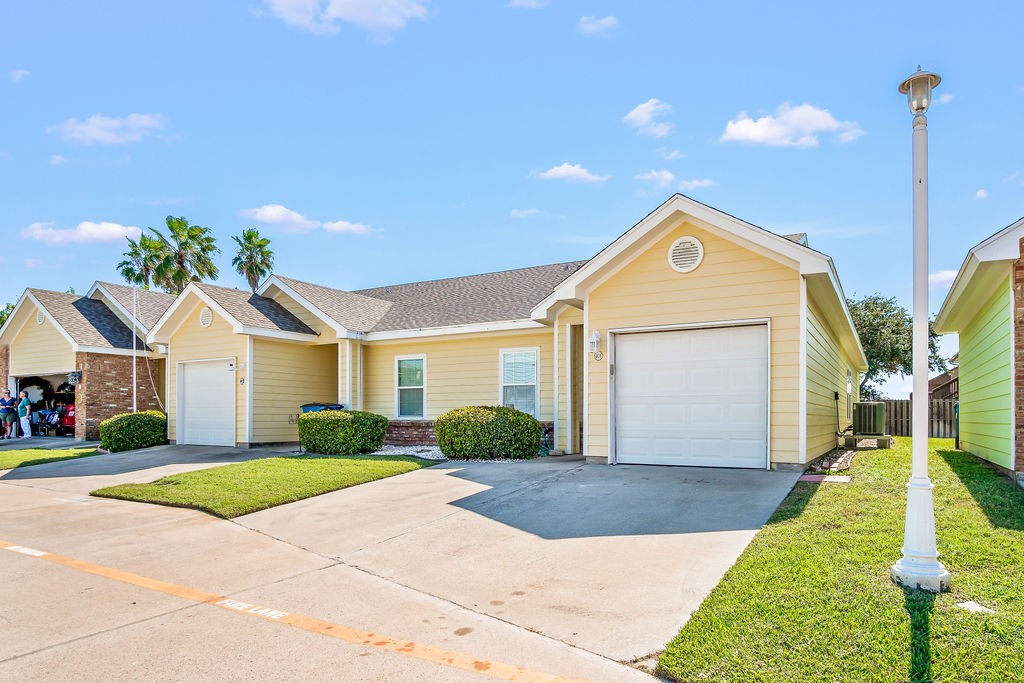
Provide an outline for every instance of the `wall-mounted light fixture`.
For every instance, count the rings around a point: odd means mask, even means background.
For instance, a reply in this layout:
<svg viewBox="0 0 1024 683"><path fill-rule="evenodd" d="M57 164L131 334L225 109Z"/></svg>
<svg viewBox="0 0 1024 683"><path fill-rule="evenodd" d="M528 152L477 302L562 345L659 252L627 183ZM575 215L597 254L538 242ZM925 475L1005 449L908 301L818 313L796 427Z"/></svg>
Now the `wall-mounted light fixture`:
<svg viewBox="0 0 1024 683"><path fill-rule="evenodd" d="M594 360L598 361L602 360L603 356L600 349L601 336L599 330L594 330L588 340L588 352L594 355Z"/></svg>
<svg viewBox="0 0 1024 683"><path fill-rule="evenodd" d="M67 374L66 379L68 384L74 386L80 384L82 376L82 372L78 371L74 371Z"/></svg>

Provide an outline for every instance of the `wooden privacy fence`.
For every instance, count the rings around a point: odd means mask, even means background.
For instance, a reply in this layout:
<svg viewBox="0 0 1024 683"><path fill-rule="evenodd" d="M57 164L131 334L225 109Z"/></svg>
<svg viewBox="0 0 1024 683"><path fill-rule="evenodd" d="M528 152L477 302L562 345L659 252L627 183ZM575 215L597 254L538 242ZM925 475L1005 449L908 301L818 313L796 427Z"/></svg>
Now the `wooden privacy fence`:
<svg viewBox="0 0 1024 683"><path fill-rule="evenodd" d="M956 403L956 399L929 400L929 437L936 438L954 438L956 429L954 407ZM883 401L886 405L886 433L895 436L912 436L912 400L908 399L894 400L890 399Z"/></svg>

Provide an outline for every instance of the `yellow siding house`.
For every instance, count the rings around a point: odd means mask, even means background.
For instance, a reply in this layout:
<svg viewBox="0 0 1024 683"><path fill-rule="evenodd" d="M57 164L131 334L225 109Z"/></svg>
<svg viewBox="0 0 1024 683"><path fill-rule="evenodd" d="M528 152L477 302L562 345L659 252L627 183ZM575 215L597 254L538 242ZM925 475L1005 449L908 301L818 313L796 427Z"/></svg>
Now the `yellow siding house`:
<svg viewBox="0 0 1024 683"><path fill-rule="evenodd" d="M253 444L296 440L295 415L301 402L328 401L385 415L390 421L388 440L395 443L431 442L436 417L463 405L511 405L540 419L552 450L585 455L591 462L692 465L757 468L803 464L837 447L836 433L846 427L865 360L831 259L809 248L801 237L776 235L677 194L592 259L348 292L273 274L254 294L193 283L154 328L148 341L168 346L167 381L172 440L185 443Z"/></svg>
<svg viewBox="0 0 1024 683"><path fill-rule="evenodd" d="M1021 241L1024 237L1023 218L970 249L936 318L935 328L940 334L959 333L959 443L961 448L989 461L1010 473L1024 486L1024 441L1020 436L1024 431L1024 388L1020 380L1024 375L1024 264L1021 260Z"/></svg>

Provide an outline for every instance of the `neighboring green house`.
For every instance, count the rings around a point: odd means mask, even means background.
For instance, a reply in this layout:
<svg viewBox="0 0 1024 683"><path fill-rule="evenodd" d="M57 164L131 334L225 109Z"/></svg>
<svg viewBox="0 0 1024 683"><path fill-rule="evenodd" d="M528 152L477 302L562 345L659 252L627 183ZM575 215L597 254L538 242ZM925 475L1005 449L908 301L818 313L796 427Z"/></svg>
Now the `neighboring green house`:
<svg viewBox="0 0 1024 683"><path fill-rule="evenodd" d="M1024 261L1021 257L1024 222L1023 218L970 249L942 306L935 322L935 330L941 334L958 333L960 337L959 366L960 425L959 430L961 448L987 460L1013 474L1019 483L1024 487L1024 381L1016 381L1024 376Z"/></svg>

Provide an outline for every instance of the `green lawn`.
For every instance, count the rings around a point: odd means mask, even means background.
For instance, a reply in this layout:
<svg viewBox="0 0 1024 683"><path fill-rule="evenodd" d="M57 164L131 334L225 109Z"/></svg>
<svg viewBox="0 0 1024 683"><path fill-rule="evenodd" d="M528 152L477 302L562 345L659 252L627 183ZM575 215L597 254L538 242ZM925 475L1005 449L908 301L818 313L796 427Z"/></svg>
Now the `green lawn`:
<svg viewBox="0 0 1024 683"><path fill-rule="evenodd" d="M92 456L97 454L97 450L93 448L73 448L56 450L36 448L28 448L15 450L0 451L0 470L5 470L63 460Z"/></svg>
<svg viewBox="0 0 1024 683"><path fill-rule="evenodd" d="M889 568L901 555L907 480L910 472L910 439L900 439L895 449L859 452L853 463L851 484L799 484L660 657L660 672L679 681L807 682L836 681L892 681L999 682L1024 680L1024 490L965 453L954 450L952 440L930 440L930 474L933 480L940 559L952 573L953 591L936 596L918 591L904 591L889 580ZM955 605L971 599L995 611L990 614L973 614Z"/></svg>
<svg viewBox="0 0 1024 683"><path fill-rule="evenodd" d="M147 484L126 484L95 490L90 495L197 509L225 518L231 518L363 483L411 471L436 463L409 457L368 455L364 456L307 456L266 458L172 475Z"/></svg>

